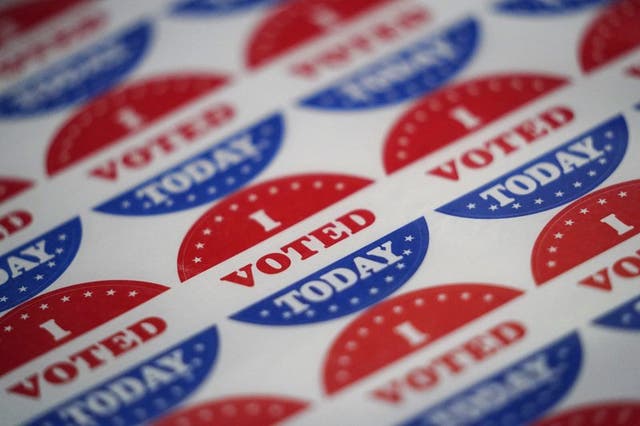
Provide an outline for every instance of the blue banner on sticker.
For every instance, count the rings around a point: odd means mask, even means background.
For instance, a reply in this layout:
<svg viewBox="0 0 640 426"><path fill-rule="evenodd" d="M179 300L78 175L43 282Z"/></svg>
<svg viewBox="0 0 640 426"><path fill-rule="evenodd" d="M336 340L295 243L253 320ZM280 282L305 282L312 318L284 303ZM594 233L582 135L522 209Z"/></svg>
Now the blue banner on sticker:
<svg viewBox="0 0 640 426"><path fill-rule="evenodd" d="M74 55L39 72L32 77L0 93L0 117L16 117L33 115L43 113L89 99L105 91L123 79L138 63L148 48L152 30L151 23L144 21L111 38L100 42Z"/></svg>
<svg viewBox="0 0 640 426"><path fill-rule="evenodd" d="M284 132L284 121L281 114L276 114L244 130L191 158L95 208L95 210L106 213L124 215L151 215L175 212L205 204L230 194L246 184L261 172L270 162L279 150Z"/></svg>
<svg viewBox="0 0 640 426"><path fill-rule="evenodd" d="M469 18L450 27L434 36L430 36L411 45L370 65L324 90L301 101L302 106L333 110L359 110L380 107L397 103L426 94L439 88L461 70L469 61L476 49L479 36L479 25L475 20Z"/></svg>
<svg viewBox="0 0 640 426"><path fill-rule="evenodd" d="M551 0L502 0L497 3L496 7L499 11L514 14L531 14L535 15L542 14L557 14L575 11L601 4L610 0Z"/></svg>
<svg viewBox="0 0 640 426"><path fill-rule="evenodd" d="M52 284L68 267L74 258L78 250L82 236L81 222L79 218L75 218L23 245L0 256L0 311L12 308L38 294Z"/></svg>
<svg viewBox="0 0 640 426"><path fill-rule="evenodd" d="M622 116L617 116L582 135L471 192L437 209L441 213L468 218L491 219L516 217L537 213L560 206L576 199L595 188L614 172L622 160L626 151L628 140L628 132L626 122Z"/></svg>
<svg viewBox="0 0 640 426"><path fill-rule="evenodd" d="M257 324L282 326L306 324L327 321L359 311L386 298L407 282L422 263L428 247L429 234L427 224L423 217L402 227L380 239L268 297L231 316L235 320Z"/></svg>
<svg viewBox="0 0 640 426"><path fill-rule="evenodd" d="M177 14L195 14L218 15L230 13L245 9L261 4L265 4L274 3L281 0L181 0L172 7L172 13Z"/></svg>
<svg viewBox="0 0 640 426"><path fill-rule="evenodd" d="M582 349L578 333L572 333L511 366L430 408L402 424L406 426L430 426L475 424L498 425L514 425L527 424L540 416L560 401L568 392L574 384L581 369Z"/></svg>
<svg viewBox="0 0 640 426"><path fill-rule="evenodd" d="M40 426L45 424L75 426L106 424L113 425L130 425L142 423L166 412L187 398L204 380L212 369L216 359L219 345L216 327L214 326L148 360L141 363L123 373L64 402L38 418L26 424Z"/></svg>
<svg viewBox="0 0 640 426"><path fill-rule="evenodd" d="M640 296L635 298L613 309L595 320L594 322L599 325L609 327L630 331L640 331Z"/></svg>

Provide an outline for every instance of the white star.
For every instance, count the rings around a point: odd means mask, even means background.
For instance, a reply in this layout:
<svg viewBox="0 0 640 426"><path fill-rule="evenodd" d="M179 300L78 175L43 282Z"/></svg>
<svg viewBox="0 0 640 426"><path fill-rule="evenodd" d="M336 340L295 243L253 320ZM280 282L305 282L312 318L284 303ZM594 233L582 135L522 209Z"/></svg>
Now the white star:
<svg viewBox="0 0 640 426"><path fill-rule="evenodd" d="M268 191L270 193L268 194L274 195L278 193L278 188L274 186L271 186Z"/></svg>
<svg viewBox="0 0 640 426"><path fill-rule="evenodd" d="M234 203L229 206L230 210L235 211L237 211L239 207L238 204Z"/></svg>
<svg viewBox="0 0 640 426"><path fill-rule="evenodd" d="M564 192L562 191L557 191L556 193L555 191L555 196L558 197L562 197L564 194Z"/></svg>
<svg viewBox="0 0 640 426"><path fill-rule="evenodd" d="M25 313L20 316L22 320L25 320L29 318L29 314Z"/></svg>
<svg viewBox="0 0 640 426"><path fill-rule="evenodd" d="M315 314L316 313L312 310L308 310L306 313L307 317L313 317Z"/></svg>
<svg viewBox="0 0 640 426"><path fill-rule="evenodd" d="M287 311L286 313L285 311L282 315L283 318L288 319L291 317L291 313Z"/></svg>
<svg viewBox="0 0 640 426"><path fill-rule="evenodd" d="M354 297L350 299L350 303L354 305L358 304L359 302L359 298L355 297Z"/></svg>
<svg viewBox="0 0 640 426"><path fill-rule="evenodd" d="M187 197L187 201L192 202L196 199L196 196L193 194L189 194Z"/></svg>
<svg viewBox="0 0 640 426"><path fill-rule="evenodd" d="M572 226L575 222L573 220L569 219L570 220L567 220L564 222L566 226Z"/></svg>
<svg viewBox="0 0 640 426"><path fill-rule="evenodd" d="M135 297L138 293L137 291L133 290L129 292L128 295L130 297Z"/></svg>
<svg viewBox="0 0 640 426"><path fill-rule="evenodd" d="M8 325L9 326L5 326L4 329L5 332L10 332L13 328L12 326Z"/></svg>
<svg viewBox="0 0 640 426"><path fill-rule="evenodd" d="M443 293L441 293L437 296L437 300L441 302L445 301L446 299L447 301L447 295Z"/></svg>
<svg viewBox="0 0 640 426"><path fill-rule="evenodd" d="M200 257L194 257L193 260L194 263L200 263L202 260L202 258Z"/></svg>
<svg viewBox="0 0 640 426"><path fill-rule="evenodd" d="M269 311L265 309L260 312L260 314L262 317L266 317L269 316Z"/></svg>
<svg viewBox="0 0 640 426"><path fill-rule="evenodd" d="M0 302L5 302L9 299L5 296L1 296L3 297L0 297Z"/></svg>
<svg viewBox="0 0 640 426"><path fill-rule="evenodd" d="M121 206L126 209L130 207L130 202L126 200L121 203Z"/></svg>
<svg viewBox="0 0 640 426"><path fill-rule="evenodd" d="M110 289L105 293L109 296L113 296L116 292L115 290L111 289Z"/></svg>
<svg viewBox="0 0 640 426"><path fill-rule="evenodd" d="M214 217L214 221L218 223L222 222L224 220L223 216L217 215Z"/></svg>
<svg viewBox="0 0 640 426"><path fill-rule="evenodd" d="M257 195L252 193L248 196L248 200L249 202L253 202L257 200L258 198L258 196Z"/></svg>
<svg viewBox="0 0 640 426"><path fill-rule="evenodd" d="M214 187L209 187L208 186L207 191L210 194L214 194L216 192L216 188Z"/></svg>
<svg viewBox="0 0 640 426"><path fill-rule="evenodd" d="M235 178L230 176L226 179L226 183L227 185L231 185L235 183Z"/></svg>
<svg viewBox="0 0 640 426"><path fill-rule="evenodd" d="M143 204L143 208L145 209L149 209L151 206L152 205L148 202L144 202Z"/></svg>
<svg viewBox="0 0 640 426"><path fill-rule="evenodd" d="M512 206L513 209L517 209L521 208L521 204L519 203L514 203Z"/></svg>
<svg viewBox="0 0 640 426"><path fill-rule="evenodd" d="M603 198L599 198L601 199L598 199L597 203L601 205L603 205L607 203L607 200Z"/></svg>
<svg viewBox="0 0 640 426"><path fill-rule="evenodd" d="M605 133L605 137L608 139L612 139L614 137L614 133L612 131L608 131Z"/></svg>
<svg viewBox="0 0 640 426"><path fill-rule="evenodd" d="M627 196L627 192L623 191L622 191L617 194L620 198L623 198Z"/></svg>
<svg viewBox="0 0 640 426"><path fill-rule="evenodd" d="M345 186L344 183L340 182L335 185L335 189L339 191L344 189Z"/></svg>
<svg viewBox="0 0 640 426"><path fill-rule="evenodd" d="M494 204L490 206L489 209L489 210L494 211L498 209L498 206Z"/></svg>
<svg viewBox="0 0 640 426"><path fill-rule="evenodd" d="M542 202L544 201L540 198L538 198L534 200L534 203L537 205L544 203Z"/></svg>
<svg viewBox="0 0 640 426"><path fill-rule="evenodd" d="M61 254L65 251L64 250L63 248L56 248L56 251L55 249L56 254Z"/></svg>
<svg viewBox="0 0 640 426"><path fill-rule="evenodd" d="M461 297L462 300L469 300L471 296L470 293L466 292L463 292L460 297Z"/></svg>
<svg viewBox="0 0 640 426"><path fill-rule="evenodd" d="M87 291L83 293L83 295L85 298L89 298L92 297L92 293L91 291Z"/></svg>
<svg viewBox="0 0 640 426"><path fill-rule="evenodd" d="M292 190L296 190L300 189L300 185L301 186L299 182L294 182L292 183L291 183L290 187Z"/></svg>
<svg viewBox="0 0 640 426"><path fill-rule="evenodd" d="M195 244L196 249L201 249L205 247L204 243L200 242L199 242Z"/></svg>
<svg viewBox="0 0 640 426"><path fill-rule="evenodd" d="M548 248L548 252L553 253L557 252L557 247L553 246L551 246Z"/></svg>
<svg viewBox="0 0 640 426"><path fill-rule="evenodd" d="M48 309L48 304L42 304L38 307L42 310L44 310Z"/></svg>
<svg viewBox="0 0 640 426"><path fill-rule="evenodd" d="M397 305L392 308L392 311L397 314L401 314L403 312L403 308L400 306Z"/></svg>
<svg viewBox="0 0 640 426"><path fill-rule="evenodd" d="M378 289L374 287L370 289L369 292L372 295L374 295L378 293Z"/></svg>
<svg viewBox="0 0 640 426"><path fill-rule="evenodd" d="M24 292L28 289L27 288L26 286L22 286L18 288L19 292Z"/></svg>
<svg viewBox="0 0 640 426"><path fill-rule="evenodd" d="M552 268L556 266L556 262L554 261L548 261L547 264L548 267Z"/></svg>
<svg viewBox="0 0 640 426"><path fill-rule="evenodd" d="M493 295L491 294L485 294L483 298L485 302L489 302L493 300Z"/></svg>
<svg viewBox="0 0 640 426"><path fill-rule="evenodd" d="M404 242L410 242L414 240L414 237L411 235L407 235L409 236L405 236L404 240L406 241Z"/></svg>
<svg viewBox="0 0 640 426"><path fill-rule="evenodd" d="M322 188L323 184L321 181L316 181L313 183L313 187L316 189L318 189Z"/></svg>
<svg viewBox="0 0 640 426"><path fill-rule="evenodd" d="M405 268L405 264L403 263L398 263L396 267L397 267L398 270L401 270Z"/></svg>
<svg viewBox="0 0 640 426"><path fill-rule="evenodd" d="M606 144L604 147L605 151L608 151L609 152L613 150L613 146L610 144Z"/></svg>
<svg viewBox="0 0 640 426"><path fill-rule="evenodd" d="M581 210L580 208L580 214L586 214L590 211L586 208L582 208Z"/></svg>
<svg viewBox="0 0 640 426"><path fill-rule="evenodd" d="M557 239L561 239L563 238L563 234L559 232L555 234L554 233L554 238Z"/></svg>
<svg viewBox="0 0 640 426"><path fill-rule="evenodd" d="M64 296L60 299L63 303L67 303L66 302L70 301L70 297L68 296Z"/></svg>
<svg viewBox="0 0 640 426"><path fill-rule="evenodd" d="M407 249L403 251L403 255L407 255L407 256L412 254L412 251L408 249Z"/></svg>
<svg viewBox="0 0 640 426"><path fill-rule="evenodd" d="M602 158L598 160L599 163L604 165L604 164L608 163L607 162L606 158Z"/></svg>
<svg viewBox="0 0 640 426"><path fill-rule="evenodd" d="M203 235L210 235L212 231L210 230L212 229L207 228L202 231Z"/></svg>
<svg viewBox="0 0 640 426"><path fill-rule="evenodd" d="M594 170L590 170L587 174L588 174L588 176L592 177L596 175L597 174Z"/></svg>
<svg viewBox="0 0 640 426"><path fill-rule="evenodd" d="M39 281L43 279L44 278L43 275L39 274L38 273L35 277L36 280Z"/></svg>
<svg viewBox="0 0 640 426"><path fill-rule="evenodd" d="M576 188L580 188L582 185L583 184L579 181L577 181L573 183L573 186Z"/></svg>
<svg viewBox="0 0 640 426"><path fill-rule="evenodd" d="M338 309L337 305L333 304L335 305L332 305L328 308L330 312L336 312Z"/></svg>
<svg viewBox="0 0 640 426"><path fill-rule="evenodd" d="M392 280L394 280L392 276L386 276L385 278L385 282L390 283L394 281Z"/></svg>
<svg viewBox="0 0 640 426"><path fill-rule="evenodd" d="M67 237L66 234L61 234L58 236L58 240L63 241L65 241Z"/></svg>
<svg viewBox="0 0 640 426"><path fill-rule="evenodd" d="M241 169L241 173L246 174L250 173L251 171L251 167L248 165L244 165Z"/></svg>
<svg viewBox="0 0 640 426"><path fill-rule="evenodd" d="M47 264L47 266L51 268L55 266L56 265L54 261L49 261Z"/></svg>
<svg viewBox="0 0 640 426"><path fill-rule="evenodd" d="M465 206L469 209L475 209L476 206L475 203L470 203Z"/></svg>

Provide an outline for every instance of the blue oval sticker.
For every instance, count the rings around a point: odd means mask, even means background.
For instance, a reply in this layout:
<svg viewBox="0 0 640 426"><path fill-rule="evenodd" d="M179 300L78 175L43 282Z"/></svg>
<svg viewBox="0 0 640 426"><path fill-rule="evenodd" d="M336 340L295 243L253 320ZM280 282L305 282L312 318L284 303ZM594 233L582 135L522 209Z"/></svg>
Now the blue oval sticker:
<svg viewBox="0 0 640 426"><path fill-rule="evenodd" d="M64 402L43 415L27 423L31 425L56 424L71 426L82 426L98 424L129 425L138 424L164 413L184 400L202 383L212 369L216 359L219 345L216 327L214 326L182 342L120 374Z"/></svg>
<svg viewBox="0 0 640 426"><path fill-rule="evenodd" d="M603 3L609 0L555 0L551 1L547 0L501 0L496 5L497 10L507 13L516 14L544 15L565 13L579 10Z"/></svg>
<svg viewBox="0 0 640 426"><path fill-rule="evenodd" d="M426 254L429 237L427 224L423 217L400 228L372 243L270 296L231 316L235 320L262 325L275 325L279 326L307 324L331 320L363 309L387 297L407 282L421 264Z"/></svg>
<svg viewBox="0 0 640 426"><path fill-rule="evenodd" d="M217 0L181 0L172 7L172 14L221 15L226 14L249 8L264 3L273 3L280 0L227 0L223 1Z"/></svg>
<svg viewBox="0 0 640 426"><path fill-rule="evenodd" d="M474 19L468 18L442 31L436 35L425 38L396 53L390 55L339 81L328 88L301 101L302 106L332 110L362 110L390 105L423 95L438 88L448 81L466 65L475 51L479 36L479 25Z"/></svg>
<svg viewBox="0 0 640 426"><path fill-rule="evenodd" d="M212 201L230 194L246 184L261 172L272 160L280 147L284 132L284 122L281 114L275 114L217 144L211 148L152 178L124 193L98 206L95 210L105 213L124 215L150 215L170 213L192 208Z"/></svg>
<svg viewBox="0 0 640 426"><path fill-rule="evenodd" d="M624 118L619 115L592 129L582 135L469 193L437 209L441 213L467 218L490 219L517 217L537 213L560 206L576 199L595 188L613 173L622 160L626 151L628 140L628 130Z"/></svg>
<svg viewBox="0 0 640 426"><path fill-rule="evenodd" d="M82 235L81 222L79 218L75 218L63 224L17 248L10 251L0 257L0 311L14 307L38 294L52 284L68 267L74 258L78 250Z"/></svg>
<svg viewBox="0 0 640 426"><path fill-rule="evenodd" d="M39 72L32 77L4 91L0 96L0 117L13 117L28 116L43 113L88 99L110 88L124 78L127 73L133 69L144 55L150 42L152 27L150 22L143 21L125 31L98 43L82 51Z"/></svg>
<svg viewBox="0 0 640 426"><path fill-rule="evenodd" d="M575 382L580 370L582 361L582 350L578 333L572 333L488 378L428 409L417 416L402 424L406 426L417 425L488 424L504 425L527 424L544 413L560 401L567 393Z"/></svg>

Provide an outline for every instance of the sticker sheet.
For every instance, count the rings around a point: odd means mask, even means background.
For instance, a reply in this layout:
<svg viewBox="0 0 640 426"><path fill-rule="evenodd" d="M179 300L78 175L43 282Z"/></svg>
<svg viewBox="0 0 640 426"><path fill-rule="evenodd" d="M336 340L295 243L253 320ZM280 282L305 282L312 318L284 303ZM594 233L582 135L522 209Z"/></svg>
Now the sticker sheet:
<svg viewBox="0 0 640 426"><path fill-rule="evenodd" d="M640 92L640 0L6 0L0 2L0 353L0 424L45 426L365 425L640 426Z"/></svg>

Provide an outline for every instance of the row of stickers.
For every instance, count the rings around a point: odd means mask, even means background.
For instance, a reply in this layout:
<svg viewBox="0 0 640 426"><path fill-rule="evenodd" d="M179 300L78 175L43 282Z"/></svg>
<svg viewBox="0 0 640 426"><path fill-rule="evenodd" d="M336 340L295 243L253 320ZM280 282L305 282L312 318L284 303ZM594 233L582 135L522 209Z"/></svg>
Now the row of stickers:
<svg viewBox="0 0 640 426"><path fill-rule="evenodd" d="M632 337L640 327L640 300L633 286L640 272L637 232L640 228L638 154L639 59L634 50L640 40L640 3L626 0L603 6L593 1L499 1L471 16L465 8L406 1L222 1L189 0L167 4L162 20L137 21L93 43L77 41L80 47L59 62L33 53L95 36L108 27L110 4L59 0L28 14L21 5L4 10L12 24L0 43L17 61L6 72L26 69L36 56L46 64L25 80L7 84L0 96L6 170L30 170L28 179L4 178L1 194L0 310L1 383L6 421L32 424L125 425L153 420L160 424L249 424L281 421L363 423L377 410L381 422L413 424L521 424L540 418L561 401L570 402L543 424L571 424L581 418L596 424L637 424L640 420L638 378L628 371L639 348ZM174 36L201 37L208 49L220 30L235 61L244 33L252 29L246 55L247 76L205 72L156 72L177 63ZM146 65L156 76L128 78L143 63L154 36L174 54ZM69 34L73 35L45 48L41 34ZM267 64L290 52L294 60L268 69ZM569 25L581 31L576 65L575 35L563 30ZM46 144L46 179L36 167ZM597 372L607 369L613 378L604 387ZM512 43L514 25L526 48ZM298 56L292 50L303 43L311 45ZM26 152L30 158L27 167L16 160ZM289 91L283 81L299 78ZM548 52L556 38L560 53ZM616 354L601 354L608 344Z"/></svg>

